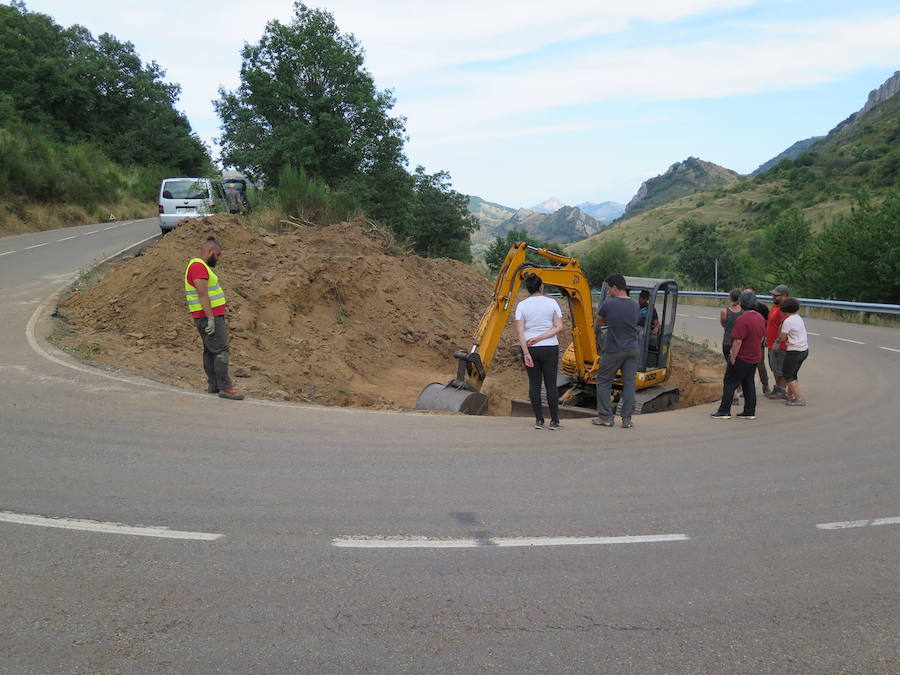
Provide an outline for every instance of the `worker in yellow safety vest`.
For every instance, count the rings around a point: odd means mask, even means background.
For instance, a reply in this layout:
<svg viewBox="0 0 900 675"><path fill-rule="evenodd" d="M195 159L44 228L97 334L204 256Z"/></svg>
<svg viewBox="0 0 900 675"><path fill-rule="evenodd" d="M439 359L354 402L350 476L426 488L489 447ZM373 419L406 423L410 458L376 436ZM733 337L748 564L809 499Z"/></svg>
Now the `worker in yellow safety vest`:
<svg viewBox="0 0 900 675"><path fill-rule="evenodd" d="M203 343L203 365L207 378L209 393L216 393L224 399L241 400L245 397L234 389L228 373L229 353L228 333L225 318L227 307L225 296L217 275L213 270L222 254L221 245L211 236L201 245L199 257L192 258L188 263L184 275L184 285L186 301Z"/></svg>

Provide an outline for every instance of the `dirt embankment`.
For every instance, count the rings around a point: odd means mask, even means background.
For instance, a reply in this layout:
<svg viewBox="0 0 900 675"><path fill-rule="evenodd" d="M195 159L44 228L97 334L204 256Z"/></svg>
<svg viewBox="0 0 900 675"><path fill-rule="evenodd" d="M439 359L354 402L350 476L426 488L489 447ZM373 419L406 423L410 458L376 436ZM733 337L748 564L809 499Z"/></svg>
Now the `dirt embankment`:
<svg viewBox="0 0 900 675"><path fill-rule="evenodd" d="M280 236L249 226L240 217L223 215L183 224L142 255L115 265L93 287L73 293L59 305L64 324L57 334L57 343L92 360L188 388L205 389L205 379L200 362L200 339L185 308L182 277L186 263L206 237L214 234L225 250L216 269L227 295L231 336L231 370L237 388L251 396L331 405L411 410L421 389L432 381L447 382L456 371L454 351L471 345L471 336L490 297L489 283L469 266L448 259L425 259L412 255L396 255L379 233L362 223L345 223L323 228L300 227ZM511 325L505 334L483 391L491 397L491 414L509 414L509 399L527 395L526 375L517 361L515 339ZM722 371L715 375L713 359L698 354L687 355L675 348L674 384L682 388L686 404L716 398Z"/></svg>

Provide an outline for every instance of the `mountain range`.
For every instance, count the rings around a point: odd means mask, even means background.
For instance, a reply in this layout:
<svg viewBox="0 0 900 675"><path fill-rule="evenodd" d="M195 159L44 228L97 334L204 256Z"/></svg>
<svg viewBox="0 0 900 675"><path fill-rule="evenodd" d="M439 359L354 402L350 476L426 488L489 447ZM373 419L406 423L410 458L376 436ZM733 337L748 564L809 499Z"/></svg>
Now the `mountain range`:
<svg viewBox="0 0 900 675"><path fill-rule="evenodd" d="M670 276L676 272L673 263L679 240L678 225L688 219L704 223L713 223L736 250L748 253L751 259L759 248L764 229L786 212L795 210L811 225L813 232L820 232L838 216L850 214L862 189L876 203L900 187L900 75L900 70L870 94L864 106L834 127L827 135L799 141L761 166L751 176L741 176L730 170L693 158L675 164L664 174L646 182L625 213L613 226L596 235L565 247L573 255L583 255L610 237L622 239L650 276ZM700 184L711 181L720 183L703 188Z"/></svg>

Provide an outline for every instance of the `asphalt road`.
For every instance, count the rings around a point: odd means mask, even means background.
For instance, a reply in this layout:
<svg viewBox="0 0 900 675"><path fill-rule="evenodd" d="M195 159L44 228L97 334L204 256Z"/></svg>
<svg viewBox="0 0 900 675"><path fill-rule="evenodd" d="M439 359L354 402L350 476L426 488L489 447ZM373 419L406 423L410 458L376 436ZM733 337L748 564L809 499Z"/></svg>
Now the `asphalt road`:
<svg viewBox="0 0 900 675"><path fill-rule="evenodd" d="M795 409L762 399L756 422L710 420L710 406L637 418L634 430L598 428L574 419L559 432L533 431L524 419L388 413L219 399L203 393L200 367L195 394L77 364L46 345L48 297L94 261L158 232L154 220L0 238L0 673L174 672L602 672L619 673L900 672L900 503L897 405L900 331L811 320L811 355L800 374L811 406ZM200 541L63 528L92 525L67 518L223 536ZM714 309L684 306L677 322L683 332L719 340ZM577 538L684 534L668 542L591 544ZM515 537L567 537L566 545L500 546ZM14 521L24 515L50 517L43 527ZM407 548L437 540L468 548ZM334 543L397 545L405 548L348 548Z"/></svg>

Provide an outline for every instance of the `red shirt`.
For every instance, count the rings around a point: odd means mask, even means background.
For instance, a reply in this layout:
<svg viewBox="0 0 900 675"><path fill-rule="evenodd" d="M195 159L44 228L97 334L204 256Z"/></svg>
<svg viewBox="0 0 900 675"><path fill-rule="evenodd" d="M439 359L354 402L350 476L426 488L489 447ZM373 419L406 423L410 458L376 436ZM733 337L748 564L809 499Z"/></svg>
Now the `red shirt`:
<svg viewBox="0 0 900 675"><path fill-rule="evenodd" d="M735 358L746 362L756 364L762 359L761 343L766 330L766 322L758 312L749 311L736 318L731 335L731 341L742 340L741 346Z"/></svg>
<svg viewBox="0 0 900 675"><path fill-rule="evenodd" d="M187 276L188 283L196 287L195 279L209 279L209 275L204 265L198 262L194 262L188 267ZM227 305L222 305L212 308L213 316L218 316L225 315ZM191 316L195 318L202 318L206 316L202 309L191 313Z"/></svg>
<svg viewBox="0 0 900 675"><path fill-rule="evenodd" d="M779 304L773 304L772 310L770 310L766 326L766 341L767 347L771 349L780 332L781 326L786 316L781 312ZM787 345L783 342L779 348L784 351Z"/></svg>

